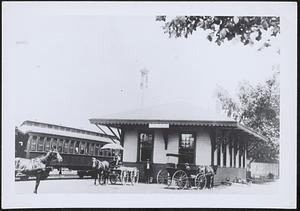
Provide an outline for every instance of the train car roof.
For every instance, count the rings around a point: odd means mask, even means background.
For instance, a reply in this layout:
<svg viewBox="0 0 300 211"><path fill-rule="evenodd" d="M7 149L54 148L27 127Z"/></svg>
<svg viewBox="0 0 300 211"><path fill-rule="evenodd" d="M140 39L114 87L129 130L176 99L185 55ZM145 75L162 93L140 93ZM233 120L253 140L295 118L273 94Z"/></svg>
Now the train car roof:
<svg viewBox="0 0 300 211"><path fill-rule="evenodd" d="M96 141L108 143L114 143L111 139L110 137L106 137L106 136L102 134L97 135L87 134L69 131L51 128L44 127L33 125L29 125L23 124L17 129L21 132L25 134L30 133L37 133L53 135L62 136L73 138L83 139Z"/></svg>

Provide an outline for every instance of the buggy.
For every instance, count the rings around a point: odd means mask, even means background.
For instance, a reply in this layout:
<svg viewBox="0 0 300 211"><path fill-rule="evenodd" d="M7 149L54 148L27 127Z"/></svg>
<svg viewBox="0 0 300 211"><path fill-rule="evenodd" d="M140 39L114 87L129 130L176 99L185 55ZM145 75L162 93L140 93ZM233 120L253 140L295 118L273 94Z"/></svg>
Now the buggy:
<svg viewBox="0 0 300 211"><path fill-rule="evenodd" d="M198 189L211 188L213 185L214 171L212 167L208 166L194 165L187 163L177 163L179 164L172 163L168 163L168 167L160 170L157 175L157 184L166 184L168 187L173 186L177 187L178 189L191 188ZM185 156L189 155L183 154L170 154L170 153L166 156L178 157Z"/></svg>

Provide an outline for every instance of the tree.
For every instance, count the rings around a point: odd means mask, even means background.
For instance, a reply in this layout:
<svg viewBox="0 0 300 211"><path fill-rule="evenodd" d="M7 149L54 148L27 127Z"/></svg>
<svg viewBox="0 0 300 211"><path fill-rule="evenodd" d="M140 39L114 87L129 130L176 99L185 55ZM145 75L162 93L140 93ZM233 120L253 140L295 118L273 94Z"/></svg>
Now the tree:
<svg viewBox="0 0 300 211"><path fill-rule="evenodd" d="M173 36L177 37L182 37L188 38L191 34L198 29L202 29L205 31L209 31L207 38L211 42L213 41L219 45L219 46L226 40L230 41L234 38L238 38L244 45L253 44L257 41L261 41L263 36L264 32L270 31L272 36L276 37L280 32L280 17L272 17L244 16L240 17L236 16L178 16L168 21L166 16L157 16L155 21L160 21L164 22L163 28L165 33L168 33L170 38ZM258 50L271 46L270 39L267 39L263 44Z"/></svg>
<svg viewBox="0 0 300 211"><path fill-rule="evenodd" d="M280 98L278 76L280 72L275 72L272 77L263 84L260 84L253 86L248 83L244 83L239 85L238 97L237 100L233 99L226 91L221 89L217 90L217 97L220 101L222 105L222 109L226 112L227 116L231 117L240 123L256 131L260 134L266 137L269 141L265 142L260 141L250 142L248 149L248 157L250 157L250 162L255 161L261 161L265 162L277 160L279 155L279 129L280 121L279 117L280 107Z"/></svg>

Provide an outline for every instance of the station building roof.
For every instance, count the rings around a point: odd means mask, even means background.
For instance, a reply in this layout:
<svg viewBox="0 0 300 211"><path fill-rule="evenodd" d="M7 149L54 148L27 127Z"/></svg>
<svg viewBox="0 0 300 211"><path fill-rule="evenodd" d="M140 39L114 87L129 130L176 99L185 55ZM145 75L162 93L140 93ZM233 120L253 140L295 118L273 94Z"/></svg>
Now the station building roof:
<svg viewBox="0 0 300 211"><path fill-rule="evenodd" d="M228 117L224 114L213 112L210 110L195 106L185 103L175 103L173 104L168 104L141 109L134 110L122 112L104 116L99 118L94 118L90 119L90 123L97 125L102 125L114 127L120 127L128 125L138 125L161 124L167 124L171 126L204 126L225 127L229 127L233 129L240 130L257 139L266 141L267 139L253 130L247 127Z"/></svg>
<svg viewBox="0 0 300 211"><path fill-rule="evenodd" d="M91 131L74 128L58 125L45 123L33 121L26 121L21 124L21 126L17 128L19 131L25 134L30 133L36 133L52 135L57 136L61 136L80 139L90 140L108 143L113 143L113 142L109 136L99 133Z"/></svg>

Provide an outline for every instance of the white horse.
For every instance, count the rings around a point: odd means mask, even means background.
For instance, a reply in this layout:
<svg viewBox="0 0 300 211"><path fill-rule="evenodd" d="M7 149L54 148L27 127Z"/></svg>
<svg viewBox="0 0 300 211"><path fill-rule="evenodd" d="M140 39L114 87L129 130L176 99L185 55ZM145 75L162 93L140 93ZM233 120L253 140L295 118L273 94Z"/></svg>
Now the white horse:
<svg viewBox="0 0 300 211"><path fill-rule="evenodd" d="M36 178L36 183L34 191L34 193L37 193L37 190L41 179L46 179L49 174L50 170L49 165L52 160L58 160L58 162L62 162L63 160L61 156L56 149L51 149L53 150L48 151L46 155L40 156L35 158L29 159L17 157L15 159L15 176L19 173L25 174L29 176L35 176Z"/></svg>

